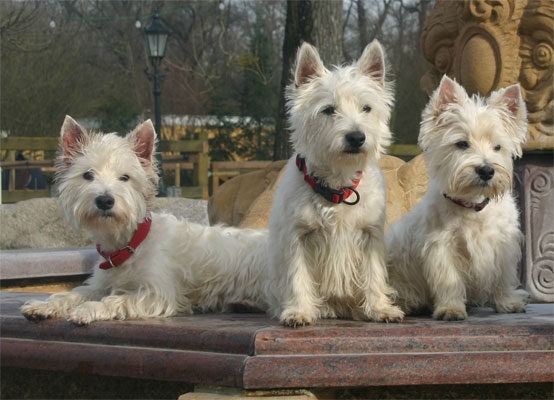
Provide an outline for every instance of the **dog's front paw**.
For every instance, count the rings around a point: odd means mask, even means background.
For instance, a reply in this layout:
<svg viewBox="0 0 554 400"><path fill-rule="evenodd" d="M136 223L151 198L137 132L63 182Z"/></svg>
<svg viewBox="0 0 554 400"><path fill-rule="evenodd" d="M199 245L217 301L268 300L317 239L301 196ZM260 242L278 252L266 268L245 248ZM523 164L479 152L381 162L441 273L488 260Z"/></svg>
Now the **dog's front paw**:
<svg viewBox="0 0 554 400"><path fill-rule="evenodd" d="M309 325L313 323L314 318L310 316L306 313L299 311L289 311L285 310L281 315L280 319L282 323L286 326L295 328Z"/></svg>
<svg viewBox="0 0 554 400"><path fill-rule="evenodd" d="M526 312L525 305L530 301L530 297L529 293L524 290L517 290L504 297L499 299L494 302L494 307L497 313L522 313Z"/></svg>
<svg viewBox="0 0 554 400"><path fill-rule="evenodd" d="M392 305L383 309L373 310L368 316L370 320L376 322L397 323L402 321L404 317L404 312L398 307Z"/></svg>
<svg viewBox="0 0 554 400"><path fill-rule="evenodd" d="M30 300L23 305L20 309L25 318L31 321L36 322L50 318L59 317L59 311L53 307L46 301Z"/></svg>
<svg viewBox="0 0 554 400"><path fill-rule="evenodd" d="M319 310L320 318L332 319L336 319L337 318L337 314L335 310L327 304L325 304L321 306Z"/></svg>
<svg viewBox="0 0 554 400"><path fill-rule="evenodd" d="M95 302L89 301L73 309L69 313L67 320L81 326L85 326L96 320L107 320L112 318L106 313L106 309L105 305L101 302Z"/></svg>
<svg viewBox="0 0 554 400"><path fill-rule="evenodd" d="M464 320L467 318L467 313L464 305L460 306L450 306L438 307L434 310L433 314L433 318L439 320L451 321Z"/></svg>
<svg viewBox="0 0 554 400"><path fill-rule="evenodd" d="M494 307L497 313L524 313L526 312L525 308L526 302L517 298L513 298L505 301L495 303Z"/></svg>
<svg viewBox="0 0 554 400"><path fill-rule="evenodd" d="M525 307L526 304L523 302L509 302L511 303L507 303L499 304L500 303L495 304L495 309L497 313L524 313L526 312Z"/></svg>

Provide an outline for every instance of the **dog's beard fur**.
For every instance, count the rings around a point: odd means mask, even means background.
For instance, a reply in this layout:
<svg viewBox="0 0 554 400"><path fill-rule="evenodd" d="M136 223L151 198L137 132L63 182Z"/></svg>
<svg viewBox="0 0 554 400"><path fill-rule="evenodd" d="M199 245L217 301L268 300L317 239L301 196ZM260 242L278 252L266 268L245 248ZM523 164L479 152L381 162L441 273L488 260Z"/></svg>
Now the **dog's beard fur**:
<svg viewBox="0 0 554 400"><path fill-rule="evenodd" d="M294 157L289 161L276 193L270 220L270 274L267 291L270 295L270 312L286 325L295 326L313 323L318 318L338 317L382 321L399 321L403 315L391 302L392 289L387 285L384 258L383 227L385 216L385 193L383 177L376 163L392 137L388 125L392 100L392 87L385 79L385 62L381 47L376 41L367 46L359 60L352 65L326 70L316 49L305 43L298 52L294 81L287 89L289 120L292 131L291 139L295 152L305 158L308 173L317 177L322 184L334 188L351 186L361 171L363 176L358 187L360 202L352 207L344 204L334 205L313 192L295 165ZM364 141L351 140L355 136Z"/></svg>
<svg viewBox="0 0 554 400"><path fill-rule="evenodd" d="M392 225L387 239L389 271L392 285L399 291L398 301L406 312L413 312L421 308L434 308L434 317L441 319L462 319L467 316L465 305L490 304L500 312L518 312L523 310L526 294L514 291L518 285L517 264L521 256L520 248L522 237L519 227L518 214L512 194L513 157L521 156L521 146L526 136L526 109L517 84L493 93L486 99L477 96L469 97L463 88L447 77L443 77L440 85L431 98L423 113L419 141L430 176L429 189L422 201L398 222ZM493 201L480 212L453 204L444 194L467 203L479 203L488 198ZM491 179L481 179L477 169L485 165L495 171Z"/></svg>
<svg viewBox="0 0 554 400"><path fill-rule="evenodd" d="M71 291L53 295L46 301L30 301L21 308L23 313L28 319L65 318L79 324L86 324L96 320L147 318L157 316L169 316L178 313L191 313L193 309L208 310L225 310L235 302L264 309L262 283L266 272L265 261L268 231L231 228L218 226L208 227L179 220L172 215L151 213L152 221L148 235L123 264L107 270L96 269L86 284ZM150 121L143 123L124 138L113 134L89 134L70 117L66 117L61 133L61 151L57 161L57 178L61 207L71 225L88 233L105 254L126 247L138 226L150 212L158 183L157 167L153 154L157 137Z"/></svg>

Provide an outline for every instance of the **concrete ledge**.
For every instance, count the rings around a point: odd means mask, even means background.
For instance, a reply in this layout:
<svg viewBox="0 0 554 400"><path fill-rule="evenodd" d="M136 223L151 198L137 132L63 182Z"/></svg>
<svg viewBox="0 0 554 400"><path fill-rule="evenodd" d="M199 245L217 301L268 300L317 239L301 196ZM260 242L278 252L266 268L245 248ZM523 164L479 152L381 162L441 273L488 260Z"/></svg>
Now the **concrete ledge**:
<svg viewBox="0 0 554 400"><path fill-rule="evenodd" d="M42 249L2 250L0 257L1 280L36 278L59 277L91 274L94 268L98 265L100 258L96 250L92 248L76 248Z"/></svg>

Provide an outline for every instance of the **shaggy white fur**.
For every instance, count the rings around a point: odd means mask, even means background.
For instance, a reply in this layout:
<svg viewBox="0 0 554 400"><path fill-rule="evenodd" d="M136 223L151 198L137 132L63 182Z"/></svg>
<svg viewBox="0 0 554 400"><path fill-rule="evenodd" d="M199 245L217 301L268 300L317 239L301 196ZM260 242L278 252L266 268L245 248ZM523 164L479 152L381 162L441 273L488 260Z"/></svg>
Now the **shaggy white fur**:
<svg viewBox="0 0 554 400"><path fill-rule="evenodd" d="M517 265L521 258L521 245L523 237L519 227L518 213L512 193L513 157L521 155L521 146L526 136L526 108L517 84L492 93L486 100L478 96L468 97L464 89L445 75L424 111L419 139L430 176L429 189L423 200L399 221L392 225L387 238L389 275L391 283L398 292L398 302L407 313L433 308L434 319L458 320L467 318L466 306L490 304L499 312L523 312L528 295L525 291L518 289ZM480 212L470 207L487 200L491 200ZM466 206L455 204L452 198Z"/></svg>
<svg viewBox="0 0 554 400"><path fill-rule="evenodd" d="M263 295L258 289L266 269L267 230L250 230L217 226L209 227L187 222L165 214L152 214L152 223L150 232L131 257L118 267L106 270L96 269L92 277L84 285L69 292L54 294L46 301L29 300L21 309L26 318L35 320L53 317L64 318L79 324L87 324L95 320L132 319L174 315L178 313L192 313L194 309L207 310L223 310L233 302L264 308ZM156 162L153 156L156 140L155 129L149 120L139 126L124 138L112 134L89 134L68 116L61 129L61 140L62 151L57 161L57 181L59 185L59 199L68 221L75 229L85 229L105 254L126 247L137 227L149 213L151 202L155 195L158 179ZM96 201L99 196L113 197L113 206L107 209Z"/></svg>
<svg viewBox="0 0 554 400"><path fill-rule="evenodd" d="M289 327L309 324L320 318L348 318L378 321L397 321L402 319L403 313L391 303L392 288L388 285L385 264L384 228L385 214L385 183L377 161L391 139L388 123L393 96L390 84L385 81L385 65L383 52L379 43L375 41L368 45L357 63L330 71L325 68L316 49L307 43L303 44L298 53L294 81L287 90L292 142L296 153L290 159L276 192L270 219L269 276L267 291L269 298L270 313ZM360 200L357 205L335 204L315 193L295 164L297 153L305 157L308 172L330 188L350 187L358 175L362 174L358 189ZM353 193L347 200L352 203L356 197Z"/></svg>

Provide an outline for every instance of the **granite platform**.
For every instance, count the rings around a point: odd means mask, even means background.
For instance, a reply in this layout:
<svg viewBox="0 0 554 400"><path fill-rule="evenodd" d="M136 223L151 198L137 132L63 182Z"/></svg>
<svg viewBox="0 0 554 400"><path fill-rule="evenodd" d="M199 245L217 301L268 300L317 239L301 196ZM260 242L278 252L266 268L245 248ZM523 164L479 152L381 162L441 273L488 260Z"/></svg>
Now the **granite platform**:
<svg viewBox="0 0 554 400"><path fill-rule="evenodd" d="M313 326L294 329L282 327L262 313L226 314L202 314L135 321L117 321L95 322L85 328L60 320L48 320L37 323L27 321L18 311L22 303L31 298L47 298L46 294L11 292L0 292L0 347L2 367L25 368L116 377L136 378L248 389L275 389L422 385L554 382L554 306L550 304L531 304L525 314L497 314L488 308L471 309L468 320L456 322L435 321L427 317L410 317L400 324L384 324L339 320L322 320Z"/></svg>

